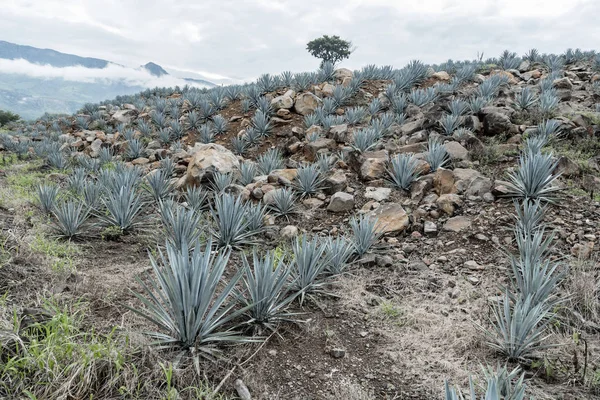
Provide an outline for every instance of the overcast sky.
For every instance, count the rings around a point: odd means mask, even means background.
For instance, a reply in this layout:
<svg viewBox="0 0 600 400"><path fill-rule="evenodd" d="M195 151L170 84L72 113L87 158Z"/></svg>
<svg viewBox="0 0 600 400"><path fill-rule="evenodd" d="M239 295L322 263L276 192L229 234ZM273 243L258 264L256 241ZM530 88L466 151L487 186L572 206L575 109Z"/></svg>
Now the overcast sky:
<svg viewBox="0 0 600 400"><path fill-rule="evenodd" d="M250 0L246 1L208 0L0 0L0 39L84 56L102 58L129 66L136 66L152 61L166 67L201 73L208 78L250 79L264 73L279 73L285 70L296 72L317 69L319 62L305 51L307 41L324 34L337 34L353 42L357 49L343 65L354 69L368 64L403 66L409 60L417 58L429 63L437 63L449 59L474 59L477 53L483 51L486 57L498 56L505 48L520 54L535 46L542 52L561 53L568 47L600 50L600 22L600 0L297 0Z"/></svg>

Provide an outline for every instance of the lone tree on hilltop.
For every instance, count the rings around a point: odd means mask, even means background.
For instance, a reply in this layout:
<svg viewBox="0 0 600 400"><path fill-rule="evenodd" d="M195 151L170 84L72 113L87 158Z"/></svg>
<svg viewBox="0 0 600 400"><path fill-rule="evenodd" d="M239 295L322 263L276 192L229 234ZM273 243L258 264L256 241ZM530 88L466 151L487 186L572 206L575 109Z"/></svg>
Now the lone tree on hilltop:
<svg viewBox="0 0 600 400"><path fill-rule="evenodd" d="M341 39L338 35L331 36L326 35L308 42L307 49L311 55L322 60L321 66L326 62L331 62L334 64L344 59L348 58L353 51L351 42Z"/></svg>
<svg viewBox="0 0 600 400"><path fill-rule="evenodd" d="M0 110L0 127L14 121L16 121L20 119L19 115L13 113L9 111L6 111Z"/></svg>

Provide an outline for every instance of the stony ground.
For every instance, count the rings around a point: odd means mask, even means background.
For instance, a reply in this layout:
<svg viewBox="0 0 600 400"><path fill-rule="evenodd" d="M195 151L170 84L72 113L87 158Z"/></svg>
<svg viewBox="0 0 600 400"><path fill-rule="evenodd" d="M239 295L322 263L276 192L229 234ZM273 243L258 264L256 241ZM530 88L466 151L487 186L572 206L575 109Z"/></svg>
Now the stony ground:
<svg viewBox="0 0 600 400"><path fill-rule="evenodd" d="M533 87L548 73L539 65L527 65L513 72L488 70L456 94L465 98L490 74L509 74L510 84L502 88L497 98L480 112L465 116L462 124L470 129L468 136L441 136L438 123L450 98L441 97L431 105L406 107L407 121L392 127L390 136L371 151L359 154L348 147L355 127L339 124L326 131L319 127L303 128L303 118L331 93L333 84L316 85L311 92L299 93L283 89L267 95L276 110L273 133L244 157L251 161L271 147L278 147L286 157L285 167L244 186L234 185L229 189L248 200L268 204L275 191L292 183L299 163L316 159L319 154L341 154L319 194L300 200L301 211L287 219L270 217L259 249L287 248L290 238L302 231L322 236L348 233L349 217L363 212L378 217L385 235L377 249L352 265L348 272L331 280L325 291L301 306L294 303L291 310L299 313L301 322L283 324L263 342L226 348L227 361L203 365L204 379L226 396L235 396L234 380L242 379L256 399L440 399L445 378L466 388L469 375L481 378L481 365L504 363L504 359L489 349L478 326L488 327L489 307L509 281L509 253L515 251L512 234L514 205L507 195L507 173L516 167L523 138L538 124L534 116L515 111L512 103L516 92L527 86ZM150 210L145 228L114 241L103 240L101 228L91 228L88 236L70 243L54 239L48 221L34 205L35 186L44 180L64 185L68 174L48 169L41 160L23 160L3 151L0 181L0 290L4 330L10 325L10 313L27 314L27 309L40 309L46 298L61 304L84 304L86 328L107 334L115 328L145 349L149 339L140 333L148 328L147 323L126 308L139 305L131 291L141 289L135 278L149 270L148 249L161 239L159 222ZM596 78L587 63L568 66L554 82L560 100L553 117L561 123L563 136L550 147L559 161L561 200L550 206L545 220L555 235L551 254L570 271L558 290L565 300L546 340L558 346L539 352L524 368L529 393L537 399L600 399L600 313L598 293L599 271L597 241L600 234L600 143L600 117L593 111L592 81ZM177 163L173 180L180 187L204 183L211 173L235 171L240 159L230 151L231 138L250 125L251 114L244 114L238 99L219 113L230 121L228 132L209 145L197 143L197 133L191 132L183 139L190 148L174 151L153 140L148 143L146 155L129 161L150 171L159 166L158 159L169 156ZM119 134L70 126L64 129L73 151L96 157L103 146L121 150L127 146ZM414 153L421 162L422 177L406 192L391 188L385 180L389 157L401 153ZM447 167L431 173L425 159L429 136L441 137L452 160ZM104 109L104 119L113 125L149 119L152 112L131 106ZM352 105L367 105L374 98L380 98L389 81L375 80L363 84ZM446 75L438 71L421 86L447 81ZM173 361L172 352L151 350L161 362ZM341 70L334 84L343 85L352 72ZM322 136L313 142L306 139L309 130ZM230 273L239 266L239 256L234 255ZM189 369L179 372L182 383L189 374Z"/></svg>

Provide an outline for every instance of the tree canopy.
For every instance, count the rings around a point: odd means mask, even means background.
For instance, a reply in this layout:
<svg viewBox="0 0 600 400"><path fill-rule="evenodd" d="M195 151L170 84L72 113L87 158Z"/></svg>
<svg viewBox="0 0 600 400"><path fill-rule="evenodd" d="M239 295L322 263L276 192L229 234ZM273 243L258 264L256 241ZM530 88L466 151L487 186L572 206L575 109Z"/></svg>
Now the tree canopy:
<svg viewBox="0 0 600 400"><path fill-rule="evenodd" d="M311 55L322 60L321 65L326 62L331 62L335 64L340 61L349 57L353 51L351 42L343 39L336 35L332 36L325 35L307 43L307 49Z"/></svg>
<svg viewBox="0 0 600 400"><path fill-rule="evenodd" d="M20 120L20 116L9 111L0 110L0 127L14 121Z"/></svg>

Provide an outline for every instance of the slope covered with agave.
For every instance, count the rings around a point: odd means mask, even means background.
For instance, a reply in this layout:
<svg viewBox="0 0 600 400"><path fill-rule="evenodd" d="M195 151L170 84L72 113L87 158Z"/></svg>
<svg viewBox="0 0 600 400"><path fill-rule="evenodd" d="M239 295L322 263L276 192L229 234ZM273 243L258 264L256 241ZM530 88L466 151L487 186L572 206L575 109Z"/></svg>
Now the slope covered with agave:
<svg viewBox="0 0 600 400"><path fill-rule="evenodd" d="M345 384L361 398L463 398L459 387L467 387L473 400L482 392L489 399L555 398L554 394L590 398L598 389L596 375L600 367L593 355L600 347L600 319L594 245L600 224L599 207L600 58L594 53L571 49L560 55L540 54L535 48L522 57L507 51L495 59L427 65L415 60L401 68L368 66L354 72L325 63L317 72L261 76L255 83L199 90L191 87L159 88L85 107L74 116L45 116L32 124L14 125L1 138L5 208L24 221L7 230L1 254L1 280L19 271L18 251L44 252L55 263L66 256L52 245L86 249L69 259L70 275L38 265L32 274L50 273L49 282L64 280L68 291L51 292L23 283L24 290L70 304L90 303L90 332L117 326L109 336L73 336L80 347L115 337L120 350L138 357L140 348L162 362L155 365L127 355L129 381L123 381L120 362L92 366L85 385L68 373L79 363L58 357L61 375L33 375L51 383L43 388L29 381L34 354L40 354L33 330L23 328L32 298L6 283L8 303L22 319L0 315L12 327L0 342L8 357L0 356L0 395L66 398L72 389L78 397L113 398L124 393L143 398L166 386L170 397L203 399L198 384L215 381L212 391L232 395L234 378L222 370L227 364L264 398L304 396L335 398ZM109 314L103 313L98 292L107 292ZM54 317L45 315L37 329L43 329ZM137 338L140 347L132 350L129 336ZM113 274L126 278L110 284Z"/></svg>

